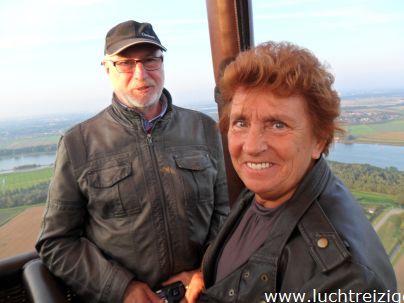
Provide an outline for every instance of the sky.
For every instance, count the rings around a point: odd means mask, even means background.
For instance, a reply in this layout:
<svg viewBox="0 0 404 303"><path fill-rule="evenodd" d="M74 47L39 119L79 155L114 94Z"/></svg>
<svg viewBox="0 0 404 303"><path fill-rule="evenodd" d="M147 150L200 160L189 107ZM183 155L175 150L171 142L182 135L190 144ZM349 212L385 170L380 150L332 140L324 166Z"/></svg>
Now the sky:
<svg viewBox="0 0 404 303"><path fill-rule="evenodd" d="M103 56L105 36L109 29L119 23L131 19L152 24L162 43L168 50L165 56L166 87L172 94L174 103L188 108L201 103L213 104L214 81L205 0L150 0L146 1L124 0L14 0L0 2L0 119L5 119L62 113L96 113L108 105L111 99L111 87L100 63ZM335 88L341 93L388 90L404 90L404 0L252 0L253 6L255 44L269 40L289 41L311 50L320 60L329 66L336 79Z"/></svg>

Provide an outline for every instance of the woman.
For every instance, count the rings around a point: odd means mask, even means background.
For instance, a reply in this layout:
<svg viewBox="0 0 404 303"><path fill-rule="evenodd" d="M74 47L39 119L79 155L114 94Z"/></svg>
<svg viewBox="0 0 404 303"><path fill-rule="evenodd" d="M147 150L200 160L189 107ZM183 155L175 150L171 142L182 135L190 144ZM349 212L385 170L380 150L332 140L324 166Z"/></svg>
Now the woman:
<svg viewBox="0 0 404 303"><path fill-rule="evenodd" d="M335 133L341 130L337 124L340 102L336 91L332 89L333 77L311 52L288 43L276 43L268 42L241 54L225 69L220 85L224 106L224 115L220 122L221 131L227 132L230 154L234 168L247 188L241 194L224 226L204 257L203 268L206 290L200 295L200 302L275 302L275 297L289 294L302 296L290 300L300 302L343 302L349 300L360 303L367 294L377 296L381 293L393 292L396 288L395 275L381 242L359 206L342 182L331 172L322 155L327 155Z"/></svg>

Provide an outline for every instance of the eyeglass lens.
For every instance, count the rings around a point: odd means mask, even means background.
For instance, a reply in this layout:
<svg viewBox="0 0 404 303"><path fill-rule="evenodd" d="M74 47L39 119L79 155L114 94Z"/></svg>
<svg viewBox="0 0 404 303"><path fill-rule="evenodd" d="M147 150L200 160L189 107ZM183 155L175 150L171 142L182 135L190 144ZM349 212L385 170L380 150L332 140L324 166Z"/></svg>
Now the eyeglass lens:
<svg viewBox="0 0 404 303"><path fill-rule="evenodd" d="M148 58L139 60L134 60L136 59L118 61L114 62L114 64L118 72L123 73L128 73L132 72L135 68L136 64L141 63L146 70L149 71L158 70L161 66L162 61L162 57L152 57Z"/></svg>

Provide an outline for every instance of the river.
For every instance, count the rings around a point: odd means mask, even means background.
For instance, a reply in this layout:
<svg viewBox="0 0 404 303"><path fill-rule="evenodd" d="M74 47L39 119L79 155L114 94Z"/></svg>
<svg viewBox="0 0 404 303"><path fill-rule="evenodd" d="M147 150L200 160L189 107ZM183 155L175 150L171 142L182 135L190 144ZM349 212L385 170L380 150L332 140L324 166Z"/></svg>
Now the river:
<svg viewBox="0 0 404 303"><path fill-rule="evenodd" d="M399 171L404 171L404 146L396 146L377 144L345 144L337 143L330 149L330 153L327 159L334 161L346 163L353 163L368 164L382 168L391 167L396 167Z"/></svg>
<svg viewBox="0 0 404 303"><path fill-rule="evenodd" d="M370 164L379 167L384 168L392 166L395 167L401 171L404 171L404 146L395 146L375 144L343 144L337 143L330 149L330 153L327 159L339 162L348 163L355 163ZM0 158L0 172L9 171L18 166L34 164L44 166L52 164L55 158L55 153L46 153L48 154L43 154L5 158Z"/></svg>
<svg viewBox="0 0 404 303"><path fill-rule="evenodd" d="M13 157L6 157L0 158L0 172L7 172L12 170L16 167L26 165L33 165L48 166L54 163L55 157L55 152L51 153L44 153L28 155L24 155Z"/></svg>

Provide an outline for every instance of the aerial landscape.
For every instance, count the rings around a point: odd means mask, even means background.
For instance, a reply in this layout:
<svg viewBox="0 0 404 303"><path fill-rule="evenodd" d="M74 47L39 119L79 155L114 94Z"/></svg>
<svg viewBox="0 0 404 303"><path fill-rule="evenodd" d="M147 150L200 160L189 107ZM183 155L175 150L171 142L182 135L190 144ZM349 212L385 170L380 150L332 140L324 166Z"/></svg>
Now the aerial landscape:
<svg viewBox="0 0 404 303"><path fill-rule="evenodd" d="M75 114L70 115L42 117L22 120L17 124L13 121L1 121L0 126L0 259L17 253L32 250L37 236L49 184L52 175L53 163L58 141L63 132L76 123L84 120L92 114ZM399 162L404 159L388 159L390 155L380 155L383 159L396 161L399 168L393 165L378 166L371 163L364 164L354 163L347 154L344 161L329 160L331 166L334 171L352 191L381 238L387 252L395 267L401 290L404 285L404 242L404 170ZM340 119L346 130L345 136L338 138L337 144L348 146L366 144L370 149L375 146L393 145L404 155L404 96L394 95L392 96L373 96L343 99ZM215 104L205 105L195 107L217 119ZM26 232L15 232L24 228ZM361 157L366 159L367 155Z"/></svg>

